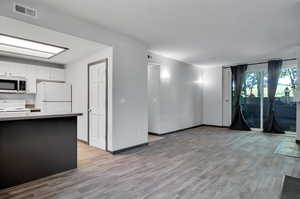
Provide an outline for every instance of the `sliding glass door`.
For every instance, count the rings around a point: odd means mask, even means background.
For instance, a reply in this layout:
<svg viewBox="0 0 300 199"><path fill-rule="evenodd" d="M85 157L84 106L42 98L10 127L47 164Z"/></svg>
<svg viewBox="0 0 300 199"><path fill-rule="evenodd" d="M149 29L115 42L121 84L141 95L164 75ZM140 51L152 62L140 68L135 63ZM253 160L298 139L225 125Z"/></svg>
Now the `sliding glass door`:
<svg viewBox="0 0 300 199"><path fill-rule="evenodd" d="M261 115L261 96L263 96L262 83L262 72L246 72L245 77L245 79L243 87L241 100L242 110L244 116L250 128L261 128L262 124Z"/></svg>
<svg viewBox="0 0 300 199"><path fill-rule="evenodd" d="M281 72L275 97L275 110L276 117L279 123L284 130L287 131L295 132L296 130L296 104L293 99L295 91L296 84L297 68L295 67L289 67L287 68L282 68Z"/></svg>
<svg viewBox="0 0 300 199"><path fill-rule="evenodd" d="M258 65L248 66L243 85L241 100L242 111L245 118L250 128L254 129L263 130L263 122L266 118L269 104L268 97L268 82L267 65L265 64ZM292 63L285 63L282 68L275 97L275 110L276 117L279 123L284 130L294 132L296 131L296 104L293 100L296 84L297 70L296 63L290 62ZM235 102L232 102L233 107L234 106ZM234 84L231 88L234 89Z"/></svg>

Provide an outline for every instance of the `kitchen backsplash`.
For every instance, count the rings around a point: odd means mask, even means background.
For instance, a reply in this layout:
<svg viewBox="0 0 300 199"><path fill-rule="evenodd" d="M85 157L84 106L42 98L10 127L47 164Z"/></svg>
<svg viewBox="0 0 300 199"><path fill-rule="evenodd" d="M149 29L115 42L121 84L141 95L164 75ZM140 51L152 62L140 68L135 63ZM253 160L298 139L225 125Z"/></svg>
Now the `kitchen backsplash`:
<svg viewBox="0 0 300 199"><path fill-rule="evenodd" d="M33 94L8 94L0 93L0 100L6 99L7 100L11 100L24 99L26 100L26 104L35 104L35 95Z"/></svg>

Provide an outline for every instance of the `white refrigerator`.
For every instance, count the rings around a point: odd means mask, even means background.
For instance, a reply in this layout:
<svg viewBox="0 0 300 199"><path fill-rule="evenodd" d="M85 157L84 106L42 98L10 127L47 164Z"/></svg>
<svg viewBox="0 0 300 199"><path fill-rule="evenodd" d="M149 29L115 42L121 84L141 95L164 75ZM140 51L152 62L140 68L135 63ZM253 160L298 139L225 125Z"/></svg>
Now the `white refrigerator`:
<svg viewBox="0 0 300 199"><path fill-rule="evenodd" d="M72 101L71 94L72 90L71 89L71 85L66 83L48 82L41 82L37 84L36 106L36 107L41 109L41 112L48 113L68 113L72 112Z"/></svg>

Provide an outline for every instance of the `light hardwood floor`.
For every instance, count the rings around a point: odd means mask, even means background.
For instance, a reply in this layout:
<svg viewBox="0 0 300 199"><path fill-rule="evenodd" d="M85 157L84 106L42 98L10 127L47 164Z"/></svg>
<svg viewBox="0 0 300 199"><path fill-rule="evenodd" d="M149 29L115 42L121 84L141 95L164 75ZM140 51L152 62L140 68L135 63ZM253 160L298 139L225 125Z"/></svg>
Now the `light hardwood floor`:
<svg viewBox="0 0 300 199"><path fill-rule="evenodd" d="M160 140L165 138L162 136L155 135L149 134L148 137L148 142L154 142Z"/></svg>
<svg viewBox="0 0 300 199"><path fill-rule="evenodd" d="M293 141L293 137L265 135L257 132L247 132L231 131L227 129L207 127L201 127L165 136L165 138L151 143L147 146L131 150L117 155L113 155L79 143L79 165L78 169L43 179L0 192L0 198L68 198L72 199L83 198L108 198L117 199L152 198L219 199L277 199L281 191L282 176L287 175L300 177L300 159L278 155L273 153L280 141Z"/></svg>

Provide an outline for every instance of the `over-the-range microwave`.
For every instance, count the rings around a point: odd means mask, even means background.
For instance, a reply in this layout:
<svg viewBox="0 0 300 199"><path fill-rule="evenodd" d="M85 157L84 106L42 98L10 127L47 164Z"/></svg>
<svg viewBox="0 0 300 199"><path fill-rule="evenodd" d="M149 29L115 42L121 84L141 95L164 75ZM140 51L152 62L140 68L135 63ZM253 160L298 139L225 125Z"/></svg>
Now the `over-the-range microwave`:
<svg viewBox="0 0 300 199"><path fill-rule="evenodd" d="M6 77L5 78L1 77L0 77L0 93L26 93L26 80L22 78Z"/></svg>

